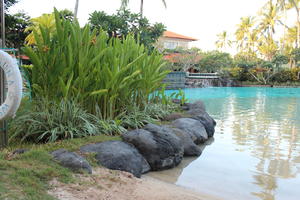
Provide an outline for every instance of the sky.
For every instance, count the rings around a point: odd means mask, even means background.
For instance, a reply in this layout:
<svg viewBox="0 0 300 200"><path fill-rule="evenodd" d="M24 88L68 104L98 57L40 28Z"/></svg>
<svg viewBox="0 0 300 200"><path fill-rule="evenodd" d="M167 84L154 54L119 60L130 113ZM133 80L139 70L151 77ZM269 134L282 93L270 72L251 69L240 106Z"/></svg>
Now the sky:
<svg viewBox="0 0 300 200"><path fill-rule="evenodd" d="M164 24L167 28L167 30L191 37L197 38L199 40L190 45L206 50L211 50L216 49L215 42L217 39L217 34L225 30L232 35L236 29L236 25L240 22L240 18L246 16L252 16L256 15L259 9L264 5L267 0L166 0L167 8L165 8L161 0L144 0L144 15L149 19L151 23L160 22ZM10 12L14 13L22 10L32 17L37 17L44 13L49 13L53 11L53 6L60 10L65 8L73 11L75 6L75 0L19 0L21 1L12 8L11 8ZM88 22L89 14L95 11L103 11L113 15L120 6L120 0L79 0L78 18L82 26ZM134 12L139 12L140 0L130 0L129 9Z"/></svg>

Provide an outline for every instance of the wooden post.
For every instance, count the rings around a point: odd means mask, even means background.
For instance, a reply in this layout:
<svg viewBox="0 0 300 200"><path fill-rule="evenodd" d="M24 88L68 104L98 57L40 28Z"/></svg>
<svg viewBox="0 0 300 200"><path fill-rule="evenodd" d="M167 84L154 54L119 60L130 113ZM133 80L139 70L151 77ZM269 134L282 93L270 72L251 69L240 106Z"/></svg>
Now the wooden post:
<svg viewBox="0 0 300 200"><path fill-rule="evenodd" d="M5 13L4 4L4 0L0 0L0 7L1 25L1 48L5 48ZM0 121L0 148L7 146L8 142L7 132L6 127L6 122L4 121ZM0 73L0 106L5 100L5 75L3 70L1 68Z"/></svg>

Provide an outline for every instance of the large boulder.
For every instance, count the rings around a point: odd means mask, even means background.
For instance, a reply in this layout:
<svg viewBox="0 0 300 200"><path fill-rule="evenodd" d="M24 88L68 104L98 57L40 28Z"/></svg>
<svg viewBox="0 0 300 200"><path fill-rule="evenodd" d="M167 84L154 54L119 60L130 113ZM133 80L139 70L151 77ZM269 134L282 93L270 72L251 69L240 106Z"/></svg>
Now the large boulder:
<svg viewBox="0 0 300 200"><path fill-rule="evenodd" d="M208 135L208 137L212 137L214 135L216 123L214 119L205 111L199 111L199 112L194 114L192 117L192 118L197 120L201 122L204 126Z"/></svg>
<svg viewBox="0 0 300 200"><path fill-rule="evenodd" d="M51 153L51 154L55 160L59 162L62 166L69 168L76 171L80 170L84 170L88 172L88 173L92 173L92 168L86 159L74 152L70 152L64 149L60 149Z"/></svg>
<svg viewBox="0 0 300 200"><path fill-rule="evenodd" d="M205 111L205 106L203 102L201 101L195 101L197 102L189 103L188 102L187 107L189 112L198 111L200 110Z"/></svg>
<svg viewBox="0 0 300 200"><path fill-rule="evenodd" d="M97 153L95 157L99 164L110 169L115 170L119 170L128 172L132 173L135 177L141 177L141 174L149 171L150 167L144 157L131 145L127 143L120 141L108 141L104 142L86 145L81 147L80 151L84 153Z"/></svg>
<svg viewBox="0 0 300 200"><path fill-rule="evenodd" d="M208 135L208 137L212 137L214 135L216 123L214 119L206 112L204 103L201 101L196 101L196 102L188 104L187 106L188 110L187 112L191 117L192 118L197 120L201 122L204 126Z"/></svg>
<svg viewBox="0 0 300 200"><path fill-rule="evenodd" d="M208 138L208 136L204 126L201 122L195 119L189 118L181 118L172 122L172 126L176 128L180 129L185 132L189 134L191 138L195 143L196 144L204 143Z"/></svg>
<svg viewBox="0 0 300 200"><path fill-rule="evenodd" d="M176 136L180 139L183 144L184 148L184 155L187 156L200 156L202 152L202 151L199 146L196 145L189 134L185 132L180 129L176 128L172 128Z"/></svg>
<svg viewBox="0 0 300 200"><path fill-rule="evenodd" d="M174 167L180 163L183 157L184 151L183 145L180 140L175 134L171 128L165 127L152 124L148 124L142 129L137 129L126 133L122 135L123 140L134 145L139 151L146 159L150 165L152 170L159 170L166 169Z"/></svg>
<svg viewBox="0 0 300 200"><path fill-rule="evenodd" d="M181 113L172 113L170 114L166 116L165 116L163 120L166 121L171 121L181 118L183 118L185 116Z"/></svg>

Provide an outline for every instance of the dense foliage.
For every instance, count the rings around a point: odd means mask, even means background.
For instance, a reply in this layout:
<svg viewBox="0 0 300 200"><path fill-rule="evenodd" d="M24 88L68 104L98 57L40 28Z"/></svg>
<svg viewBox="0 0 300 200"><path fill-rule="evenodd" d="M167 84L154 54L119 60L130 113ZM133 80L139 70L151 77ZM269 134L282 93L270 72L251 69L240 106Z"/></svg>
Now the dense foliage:
<svg viewBox="0 0 300 200"><path fill-rule="evenodd" d="M32 94L34 98L44 97L56 101L73 99L81 105L90 113L96 114L99 113L103 119L113 119L125 109L129 105L135 105L139 107L142 103L147 102L151 93L160 87L161 81L168 72L163 70L164 63L160 54L154 51L150 53L131 36L127 36L123 41L117 38L110 39L105 32L101 31L98 35L95 30L93 33L88 25L82 28L77 24L64 19L60 19L56 11L56 29L52 36L46 27L40 27L41 34L34 34L37 43L35 47L27 47L23 50L30 58L34 67L29 70L31 84L33 89Z"/></svg>
<svg viewBox="0 0 300 200"><path fill-rule="evenodd" d="M26 38L28 34L25 31L26 28L30 25L30 21L28 20L31 18L24 13L18 13L12 15L8 14L5 16L6 24L6 46L8 47L20 49L24 44L25 38Z"/></svg>
<svg viewBox="0 0 300 200"><path fill-rule="evenodd" d="M139 40L141 44L143 44L148 48L152 49L154 44L157 40L163 33L165 30L165 26L160 23L156 23L152 25L149 22L148 18L143 17L139 14L131 13L130 11L122 9L115 14L109 15L102 11L96 11L90 14L89 22L93 30L102 31L107 31L109 37L125 38L130 34L133 34L135 38Z"/></svg>
<svg viewBox="0 0 300 200"><path fill-rule="evenodd" d="M211 72L216 72L222 68L231 67L233 62L232 58L231 58L230 54L216 51L210 51L212 52L208 52L203 55L201 60L199 62L199 67L201 71L206 72L213 73Z"/></svg>
<svg viewBox="0 0 300 200"><path fill-rule="evenodd" d="M29 22L30 17L24 13L20 12L15 14L9 14L7 11L9 8L18 2L18 0L4 0L6 12L5 13L5 23L6 43L6 47L20 49L24 44L25 39L27 35L28 34L23 31L30 25L30 20Z"/></svg>

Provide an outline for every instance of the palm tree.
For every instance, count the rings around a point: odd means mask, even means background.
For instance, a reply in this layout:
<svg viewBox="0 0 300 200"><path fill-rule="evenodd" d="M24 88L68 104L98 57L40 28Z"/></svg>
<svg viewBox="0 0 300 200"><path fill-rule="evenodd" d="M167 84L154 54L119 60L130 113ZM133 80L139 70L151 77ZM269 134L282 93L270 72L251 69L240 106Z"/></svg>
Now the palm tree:
<svg viewBox="0 0 300 200"><path fill-rule="evenodd" d="M217 35L218 39L215 44L218 49L222 49L228 47L226 46L231 47L232 43L232 41L228 39L228 36L227 31L223 31L223 32Z"/></svg>
<svg viewBox="0 0 300 200"><path fill-rule="evenodd" d="M255 48L258 42L258 35L259 31L257 29L253 29L255 30L252 30L248 37L247 45L246 47L248 50L248 52L253 52L253 53L255 52Z"/></svg>
<svg viewBox="0 0 300 200"><path fill-rule="evenodd" d="M74 17L76 20L78 11L79 0L76 0L74 12Z"/></svg>
<svg viewBox="0 0 300 200"><path fill-rule="evenodd" d="M281 11L283 11L284 19L283 25L284 27L283 38L285 38L286 34L286 30L289 28L286 26L287 16L287 6L288 0L277 0L276 5L279 9ZM286 43L284 39L282 43L283 44L282 47L282 51L285 47L285 45Z"/></svg>
<svg viewBox="0 0 300 200"><path fill-rule="evenodd" d="M126 8L129 2L129 0L121 0L121 8ZM143 10L144 4L144 0L141 0L140 7L140 15L143 16ZM166 1L165 0L161 0L164 5L165 9L167 6Z"/></svg>
<svg viewBox="0 0 300 200"><path fill-rule="evenodd" d="M275 33L275 25L280 22L279 21L281 17L279 14L279 10L277 6L273 4L272 0L270 0L263 8L260 14L261 16L261 18L258 29L262 32L262 34L266 33L268 38L273 38L273 34Z"/></svg>
<svg viewBox="0 0 300 200"><path fill-rule="evenodd" d="M260 46L259 44L258 49L262 56L264 56L266 60L271 61L274 56L276 53L278 49L278 46L274 40L273 37L268 36L264 36L259 40L260 42Z"/></svg>
<svg viewBox="0 0 300 200"><path fill-rule="evenodd" d="M295 47L300 47L300 9L299 11L300 7L300 0L288 0L287 7L287 9L295 9L297 18L297 46Z"/></svg>
<svg viewBox="0 0 300 200"><path fill-rule="evenodd" d="M238 27L235 33L237 44L238 42L238 49L245 49L245 48L247 45L247 41L249 40L252 30L253 27L255 22L255 18L250 16L246 17L242 17L241 20L240 24L238 24Z"/></svg>

